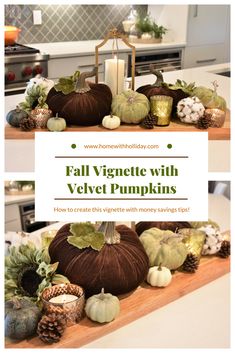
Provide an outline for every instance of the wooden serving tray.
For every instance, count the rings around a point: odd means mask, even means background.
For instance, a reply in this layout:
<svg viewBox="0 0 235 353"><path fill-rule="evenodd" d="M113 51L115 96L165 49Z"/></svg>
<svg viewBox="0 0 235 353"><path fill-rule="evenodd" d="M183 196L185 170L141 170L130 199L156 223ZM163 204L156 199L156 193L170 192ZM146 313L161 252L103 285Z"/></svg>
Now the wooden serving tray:
<svg viewBox="0 0 235 353"><path fill-rule="evenodd" d="M146 129L142 128L138 125L129 124L125 124L121 125L118 129L112 130L108 130L100 125L88 127L80 126L73 126L67 127L65 131L72 132L80 131L83 132L95 131L100 132L110 132L108 131L117 132L127 131L144 132L200 132L204 131L208 132L208 140L230 140L230 110L227 110L226 114L226 118L223 127L219 128L210 128L206 130L201 130L196 128L195 125L181 123L178 119L173 119L169 126L163 127L154 127L154 129ZM13 127L7 124L5 127L5 139L34 139L35 133L36 131L51 132L46 129L35 129L31 131L27 132L22 131L18 128Z"/></svg>
<svg viewBox="0 0 235 353"><path fill-rule="evenodd" d="M121 307L121 311L119 315L113 322L106 324L100 324L93 322L86 317L76 325L66 328L65 332L60 342L56 343L51 346L44 344L37 336L31 339L18 342L13 342L6 339L5 348L78 348L115 330L155 310L160 308L181 297L197 289L230 272L230 258L224 259L214 256L202 257L198 270L193 274L177 272L174 274L171 284L165 288L160 288L152 287L145 282L134 291L125 295L119 296Z"/></svg>

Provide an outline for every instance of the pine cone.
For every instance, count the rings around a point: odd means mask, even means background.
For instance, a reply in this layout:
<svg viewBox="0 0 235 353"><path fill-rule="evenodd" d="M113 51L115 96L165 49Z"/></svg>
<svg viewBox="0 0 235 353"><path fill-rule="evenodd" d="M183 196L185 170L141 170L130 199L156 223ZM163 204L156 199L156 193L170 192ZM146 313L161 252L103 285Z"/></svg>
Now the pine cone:
<svg viewBox="0 0 235 353"><path fill-rule="evenodd" d="M226 258L230 256L230 250L231 246L230 245L230 241L228 241L224 240L221 245L221 247L218 253L219 256L223 258Z"/></svg>
<svg viewBox="0 0 235 353"><path fill-rule="evenodd" d="M19 126L20 126L21 130L26 131L30 131L34 129L35 127L35 123L34 119L29 116L29 117L21 119Z"/></svg>
<svg viewBox="0 0 235 353"><path fill-rule="evenodd" d="M156 117L154 115L148 114L141 123L141 127L148 129L153 129L154 127L155 124L156 126Z"/></svg>
<svg viewBox="0 0 235 353"><path fill-rule="evenodd" d="M198 257L192 253L189 253L186 258L182 266L183 271L193 273L197 270L199 262Z"/></svg>
<svg viewBox="0 0 235 353"><path fill-rule="evenodd" d="M200 117L197 123L197 128L202 129L208 129L211 125L211 118L207 113L207 115L205 114L201 117Z"/></svg>
<svg viewBox="0 0 235 353"><path fill-rule="evenodd" d="M66 327L66 321L64 316L62 315L58 315L54 313L46 315L43 316L38 324L37 331L37 333L39 337L43 342L47 343L51 343L58 342L60 339Z"/></svg>

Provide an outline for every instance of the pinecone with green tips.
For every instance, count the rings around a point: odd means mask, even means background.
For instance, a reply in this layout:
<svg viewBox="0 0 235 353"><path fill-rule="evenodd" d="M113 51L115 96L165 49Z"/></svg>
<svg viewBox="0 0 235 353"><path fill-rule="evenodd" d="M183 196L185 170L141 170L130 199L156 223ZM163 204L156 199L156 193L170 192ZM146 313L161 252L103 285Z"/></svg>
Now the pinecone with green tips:
<svg viewBox="0 0 235 353"><path fill-rule="evenodd" d="M35 122L33 118L29 116L29 117L21 119L20 123L19 124L19 125L21 129L21 130L26 131L30 131L34 129L35 127Z"/></svg>
<svg viewBox="0 0 235 353"><path fill-rule="evenodd" d="M156 117L153 115L152 114L148 114L141 123L141 127L148 129L153 129L154 127L155 124L156 126Z"/></svg>
<svg viewBox="0 0 235 353"><path fill-rule="evenodd" d="M226 258L230 256L231 250L230 251L231 247L230 241L224 240L221 245L221 247L218 253L218 257L219 256L223 258Z"/></svg>
<svg viewBox="0 0 235 353"><path fill-rule="evenodd" d="M39 337L43 342L48 343L54 343L59 341L66 327L66 320L64 316L62 315L58 315L54 313L46 315L43 316L38 324L37 331L37 333Z"/></svg>
<svg viewBox="0 0 235 353"><path fill-rule="evenodd" d="M195 271L198 269L199 261L198 257L192 253L189 253L186 258L182 266L183 271L191 273L197 272Z"/></svg>
<svg viewBox="0 0 235 353"><path fill-rule="evenodd" d="M209 115L205 115L205 114L201 117L200 117L197 123L197 128L202 129L208 129L211 125L211 117Z"/></svg>

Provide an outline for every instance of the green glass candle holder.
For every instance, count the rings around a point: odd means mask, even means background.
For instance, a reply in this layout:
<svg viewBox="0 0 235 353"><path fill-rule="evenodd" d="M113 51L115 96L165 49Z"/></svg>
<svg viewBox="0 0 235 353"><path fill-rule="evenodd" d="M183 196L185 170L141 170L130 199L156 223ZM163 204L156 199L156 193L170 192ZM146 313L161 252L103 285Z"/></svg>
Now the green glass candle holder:
<svg viewBox="0 0 235 353"><path fill-rule="evenodd" d="M161 95L155 95L151 97L150 96L150 100L151 114L155 116L156 118L156 125L161 126L166 126L170 124L171 115L173 103L173 98L169 96Z"/></svg>

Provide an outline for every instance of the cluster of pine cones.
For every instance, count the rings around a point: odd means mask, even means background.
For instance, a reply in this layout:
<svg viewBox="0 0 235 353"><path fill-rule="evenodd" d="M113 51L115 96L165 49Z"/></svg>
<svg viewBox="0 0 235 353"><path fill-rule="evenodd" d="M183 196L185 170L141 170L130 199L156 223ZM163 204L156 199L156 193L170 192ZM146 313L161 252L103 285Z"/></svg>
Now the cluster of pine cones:
<svg viewBox="0 0 235 353"><path fill-rule="evenodd" d="M21 130L26 131L30 131L34 129L35 127L35 120L31 117L29 116L25 118L22 118L19 125L21 129Z"/></svg>

